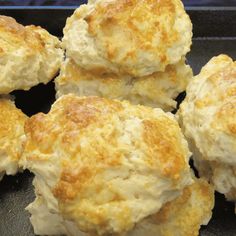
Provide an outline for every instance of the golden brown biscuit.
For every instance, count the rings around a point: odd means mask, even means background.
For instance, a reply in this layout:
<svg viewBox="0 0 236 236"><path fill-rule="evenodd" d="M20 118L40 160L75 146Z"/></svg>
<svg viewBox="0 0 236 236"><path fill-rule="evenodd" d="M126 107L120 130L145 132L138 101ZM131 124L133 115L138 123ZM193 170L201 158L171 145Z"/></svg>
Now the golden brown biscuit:
<svg viewBox="0 0 236 236"><path fill-rule="evenodd" d="M193 76L191 68L185 64L185 60L183 59L175 65L169 65L164 72L158 72L151 75L139 78L134 78L130 76L110 74L99 75L85 70L78 66L70 59L66 59L62 66L60 74L55 80L57 93L57 97L70 93L73 93L79 96L98 96L111 99L128 100L133 104L138 104L161 108L166 111L170 111L176 108L176 101L174 100L179 94L185 90L189 81Z"/></svg>
<svg viewBox="0 0 236 236"><path fill-rule="evenodd" d="M179 119L185 134L188 139L194 154L195 164L199 171L201 176L204 176L212 182L217 190L225 195L230 200L236 201L236 63L229 57L225 55L220 55L211 59L203 68L200 74L191 81L187 89L187 96L180 108L179 115Z"/></svg>
<svg viewBox="0 0 236 236"><path fill-rule="evenodd" d="M195 179L193 184L185 188L180 196L170 202L166 203L160 210L159 212L146 218L137 224L133 229L122 236L174 236L198 236L201 225L207 225L212 215L212 210L214 206L214 191L212 186L202 179ZM31 221L34 227L35 232L41 235L69 235L69 231L71 236L96 236L88 233L84 233L79 231L68 222L65 221L59 214L50 212L44 199L44 198L38 195L35 201L26 208L31 214ZM71 227L68 231L64 225ZM40 187L34 182L36 189ZM117 236L121 236L120 234L116 235Z"/></svg>
<svg viewBox="0 0 236 236"><path fill-rule="evenodd" d="M40 27L32 26L27 26L25 27L15 21L13 18L5 16L0 16L0 94L7 94L14 90L27 90L40 83L47 83L55 76L59 69L63 58L63 51L60 47L60 40L51 35L45 30Z"/></svg>
<svg viewBox="0 0 236 236"><path fill-rule="evenodd" d="M23 151L22 145L24 138L24 126L26 119L27 121L27 116L23 114L20 110L16 108L13 102L5 98L0 98L0 180L4 174L11 175L15 175L18 170L18 163Z"/></svg>
<svg viewBox="0 0 236 236"><path fill-rule="evenodd" d="M25 127L26 137L25 150L21 165L34 173L36 177L34 183L39 200L45 203L49 213L56 216L51 218L63 218L63 226L69 234L84 232L101 235L126 233L134 227L136 223L159 211L164 204L180 195L184 187L193 182L190 168L188 162L190 154L187 144L173 115L169 113L164 113L163 110L131 105L127 102L114 101L96 97L81 98L74 95L66 95L57 100L48 114L37 114L29 119ZM40 227L35 225L36 234L41 234ZM31 223L41 221L34 218Z"/></svg>
<svg viewBox="0 0 236 236"><path fill-rule="evenodd" d="M149 75L158 71L165 71L167 65L172 64L176 64L190 49L192 37L192 25L189 17L186 13L183 5L180 0L145 0L141 1L135 0L98 0L96 1L91 1L86 5L80 6L68 20L64 29L63 43L68 57L73 59L81 68L98 72L113 72L117 74L128 74L138 77Z"/></svg>
<svg viewBox="0 0 236 236"><path fill-rule="evenodd" d="M200 179L196 179L194 183L190 186L186 187L183 191L182 195L172 201L167 203L163 206L159 212L147 218L137 225L133 231L126 236L129 236L184 236L198 236L201 225L207 225L212 215L212 210L214 206L214 191L212 186L208 184L205 180Z"/></svg>

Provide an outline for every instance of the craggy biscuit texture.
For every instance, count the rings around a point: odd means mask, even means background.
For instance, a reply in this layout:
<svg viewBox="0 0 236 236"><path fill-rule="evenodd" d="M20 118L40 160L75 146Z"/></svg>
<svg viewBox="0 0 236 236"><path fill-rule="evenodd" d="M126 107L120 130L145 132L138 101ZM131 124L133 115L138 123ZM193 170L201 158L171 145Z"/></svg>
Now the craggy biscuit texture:
<svg viewBox="0 0 236 236"><path fill-rule="evenodd" d="M57 73L60 67L63 57L63 51L59 39L51 35L45 30L40 27L32 26L24 26L16 22L12 17L0 16L0 94L7 94L14 90L28 90L32 87L40 83L48 83Z"/></svg>
<svg viewBox="0 0 236 236"><path fill-rule="evenodd" d="M201 174L212 182L217 190L225 195L230 200L236 201L236 63L229 57L225 55L220 55L211 59L202 69L200 74L191 81L187 89L187 97L180 107L179 116L180 122L186 136L189 140L194 156L195 164Z"/></svg>
<svg viewBox="0 0 236 236"><path fill-rule="evenodd" d="M185 188L180 196L164 205L157 213L152 215L137 223L135 227L130 231L121 235L128 236L174 236L198 236L201 225L207 225L212 215L212 210L214 206L214 188L202 179L196 179L193 184ZM42 196L37 196L35 201L26 208L31 214L31 221L34 227L35 232L40 235L61 235L84 236L94 236L98 234L84 233L78 230L70 223L66 221L57 213L50 212L45 201ZM34 182L36 189L39 189L39 185ZM120 233L115 235L120 236ZM68 229L64 226L67 225Z"/></svg>
<svg viewBox="0 0 236 236"><path fill-rule="evenodd" d="M160 109L156 109L140 106L134 106L127 102L123 102L96 97L80 97L70 94L61 97L54 104L48 114L38 114L30 118L25 126L26 137L25 150L21 163L23 167L32 171L35 175L35 181L37 201L45 203L49 213L58 215L64 220L63 227L72 235L76 235L75 232L83 232L93 235L124 234L131 230L136 224L145 218L158 212L165 203L179 196L184 188L193 182L192 174L188 163L190 154L187 143L182 134L177 122L172 114L164 112ZM35 218L31 222L38 222Z"/></svg>
<svg viewBox="0 0 236 236"><path fill-rule="evenodd" d="M172 64L176 64L190 49L192 41L192 25L189 17L186 13L183 5L180 0L114 0L98 0L96 1L91 1L86 5L80 6L68 20L64 29L63 45L66 50L68 57L73 59L75 63L85 69L100 72L113 72L117 74L127 74L138 77L149 75L158 71L165 71L167 65Z"/></svg>
<svg viewBox="0 0 236 236"><path fill-rule="evenodd" d="M184 58L176 64L167 66L165 72L157 72L151 75L137 78L130 76L111 74L111 73L99 75L83 69L76 64L72 59L67 59L63 64L59 75L55 80L57 95L59 97L66 94L73 93L79 96L97 96L111 99L128 100L133 104L139 104L154 107L159 107L166 111L170 111L176 108L177 103L174 99L182 92L185 91L189 81L193 76L191 68L185 64L185 60Z"/></svg>
<svg viewBox="0 0 236 236"><path fill-rule="evenodd" d="M212 210L214 206L214 191L212 186L207 183L207 181L200 179L196 179L194 183L184 189L182 195L172 201L167 203L163 206L159 212L145 219L135 227L136 228L127 235L129 236L191 236L199 236L200 225L207 225L212 215Z"/></svg>
<svg viewBox="0 0 236 236"><path fill-rule="evenodd" d="M23 149L22 145L24 138L24 126L26 119L27 121L27 116L23 114L21 110L17 109L12 101L5 98L0 98L0 180L4 174L11 175L15 175L18 170L18 163L20 158L22 154Z"/></svg>

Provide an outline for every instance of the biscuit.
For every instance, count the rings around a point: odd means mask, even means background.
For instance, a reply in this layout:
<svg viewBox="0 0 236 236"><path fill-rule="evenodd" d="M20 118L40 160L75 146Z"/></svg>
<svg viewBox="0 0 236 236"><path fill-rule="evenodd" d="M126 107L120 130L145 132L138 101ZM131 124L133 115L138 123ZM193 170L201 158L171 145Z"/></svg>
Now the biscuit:
<svg viewBox="0 0 236 236"><path fill-rule="evenodd" d="M214 190L212 186L207 183L207 181L200 179L196 179L194 183L184 189L182 195L172 201L167 203L163 206L159 212L145 219L135 227L135 229L130 233L126 236L172 236L170 235L179 236L199 236L200 225L207 225L212 215L212 210L214 206Z"/></svg>
<svg viewBox="0 0 236 236"><path fill-rule="evenodd" d="M154 107L159 107L166 111L170 111L176 108L176 101L174 100L179 94L185 90L189 81L193 76L191 68L185 64L185 60L184 57L181 61L174 65L167 65L165 72L157 72L151 75L139 78L135 78L130 76L124 75L119 76L111 73L107 74L99 75L83 69L75 64L72 59L66 59L61 68L60 75L55 80L57 93L57 97L70 93L73 93L79 96L98 96L111 99L128 100L133 104L139 104Z"/></svg>
<svg viewBox="0 0 236 236"><path fill-rule="evenodd" d="M180 107L179 116L180 123L186 136L189 141L191 149L194 154L194 158L195 164L201 176L205 177L213 183L217 191L223 193L230 200L236 201L236 144L236 63L229 57L225 55L220 55L211 59L203 68L200 74L191 81L187 89L187 97Z"/></svg>
<svg viewBox="0 0 236 236"><path fill-rule="evenodd" d="M7 94L14 90L28 90L32 87L40 83L48 83L57 73L60 67L63 57L63 51L59 39L51 35L45 30L38 26L23 26L15 21L12 17L0 16L0 94Z"/></svg>
<svg viewBox="0 0 236 236"><path fill-rule="evenodd" d="M86 5L81 5L67 21L64 30L63 44L68 57L74 60L76 64L85 69L93 71L97 73L112 72L118 74L127 74L137 77L149 75L155 72L161 72L165 71L167 65L175 64L189 52L192 41L192 25L189 17L186 13L183 5L180 0L154 0L148 1L128 0L98 0L96 1L91 1Z"/></svg>
<svg viewBox="0 0 236 236"><path fill-rule="evenodd" d="M188 149L188 145L183 136L177 122L172 114L164 112L160 109L156 109L140 106L134 106L127 102L123 102L96 97L80 97L70 94L61 97L57 100L48 114L38 114L32 117L26 122L25 129L26 135L25 150L21 162L22 168L27 168L35 174L36 195L41 197L41 201L45 202L49 212L58 215L66 221L63 225L70 234L82 232L101 235L127 233L139 222L145 218L159 211L164 204L179 196L184 188L193 182L192 174L188 162L191 154ZM34 223L38 220L34 218Z"/></svg>
<svg viewBox="0 0 236 236"><path fill-rule="evenodd" d="M212 210L214 206L214 192L213 187L204 180L200 179L196 179L193 184L185 188L180 196L170 202L166 203L160 210L158 213L149 216L140 222L130 231L121 235L128 236L168 236L172 235L179 236L198 236L200 227L202 225L207 225L212 215ZM77 231L72 225L69 232L64 225L71 226L70 222L66 221L57 213L50 212L45 201L42 196L37 196L36 200L27 207L27 209L31 214L31 222L34 227L35 232L40 235L68 235L69 233L73 236L91 236L91 234ZM36 188L38 187L35 183Z"/></svg>
<svg viewBox="0 0 236 236"><path fill-rule="evenodd" d="M24 138L24 126L26 119L27 121L27 116L23 114L21 110L17 109L12 101L6 98L1 97L0 100L0 158L0 181L5 174L10 175L15 175L18 170L18 163L20 158L22 154L23 149L22 145Z"/></svg>

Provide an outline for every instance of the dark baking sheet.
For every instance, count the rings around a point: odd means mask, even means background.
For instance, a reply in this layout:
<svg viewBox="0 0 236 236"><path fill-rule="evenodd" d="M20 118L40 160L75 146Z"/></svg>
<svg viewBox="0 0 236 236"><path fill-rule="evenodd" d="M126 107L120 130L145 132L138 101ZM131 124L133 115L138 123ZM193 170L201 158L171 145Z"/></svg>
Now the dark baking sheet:
<svg viewBox="0 0 236 236"><path fill-rule="evenodd" d="M194 25L194 37L192 49L188 56L188 62L193 67L195 74L199 72L200 68L212 57L221 53L225 53L236 59L236 8L189 8L188 10ZM34 198L32 183L33 175L26 171L16 176L5 176L0 185L0 236L34 236L33 231L29 221L29 215L24 209ZM12 16L20 22L24 24L33 24L40 25L48 29L52 33L58 36L62 36L62 29L65 23L66 17L72 14L73 8L3 8L0 7L0 14ZM216 193L216 205L213 213L213 217L208 226L202 228L200 236L236 236L236 218L234 214L234 205L225 201L222 195ZM40 85L33 88L29 92L20 91L14 92L16 99L16 105L23 110L26 114L31 115L41 111L47 112L54 99L55 92L54 85L51 81L48 85Z"/></svg>

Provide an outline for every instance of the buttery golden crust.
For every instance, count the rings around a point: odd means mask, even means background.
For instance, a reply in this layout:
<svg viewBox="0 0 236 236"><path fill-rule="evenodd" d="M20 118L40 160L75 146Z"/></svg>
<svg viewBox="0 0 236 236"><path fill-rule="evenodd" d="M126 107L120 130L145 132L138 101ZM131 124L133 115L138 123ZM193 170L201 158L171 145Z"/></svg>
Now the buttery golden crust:
<svg viewBox="0 0 236 236"><path fill-rule="evenodd" d="M180 122L182 125L186 136L189 140L194 154L195 163L201 175L212 181L217 190L226 195L229 199L234 200L232 196L236 188L236 176L234 170L236 167L236 84L236 63L229 57L225 55L220 55L211 59L203 68L200 74L191 81L187 90L187 96L180 108L179 114Z"/></svg>
<svg viewBox="0 0 236 236"><path fill-rule="evenodd" d="M80 66L86 69L104 72L111 72L129 74L133 76L143 76L151 74L158 71L164 71L167 65L177 63L190 50L192 35L192 25L190 20L184 9L182 2L179 0L144 0L140 1L136 0L112 0L100 1L91 2L78 8L72 16L67 21L64 31L63 43L67 52L67 56L71 58Z"/></svg>
<svg viewBox="0 0 236 236"><path fill-rule="evenodd" d="M184 189L182 195L172 201L167 203L163 206L159 212L147 218L142 222L137 225L133 231L126 236L157 236L155 235L162 236L198 236L201 225L206 225L209 221L212 215L212 210L214 206L214 190L212 186L208 184L205 180L200 179L196 179L194 183Z"/></svg>
<svg viewBox="0 0 236 236"><path fill-rule="evenodd" d="M0 22L1 42L1 53L2 53L15 50L23 45L26 47L32 47L32 51L37 50L39 51L43 49L44 45L44 43L42 39L32 30L26 30L26 28L22 25L16 22L13 18L6 16L1 15L0 18Z"/></svg>
<svg viewBox="0 0 236 236"><path fill-rule="evenodd" d="M20 89L27 90L39 83L47 83L55 76L59 69L63 56L63 51L60 47L60 41L55 37L51 35L45 30L40 27L32 26L27 26L25 27L15 21L13 18L5 16L0 16L0 73L0 94L6 94L11 92L11 91Z"/></svg>
<svg viewBox="0 0 236 236"><path fill-rule="evenodd" d="M118 236L169 236L198 236L201 225L207 225L212 215L212 210L214 206L214 188L202 179L195 179L193 184L185 188L180 196L170 202L166 203L160 210L158 213L152 215L137 223L133 229L125 234L115 234ZM83 236L94 236L98 234L85 233L80 231L72 224L64 220L60 214L54 212L50 212L44 199L39 195L34 202L27 207L31 214L31 221L37 235L60 235ZM38 184L34 183L37 190L39 188ZM69 228L64 226L68 224Z"/></svg>
<svg viewBox="0 0 236 236"><path fill-rule="evenodd" d="M24 124L27 119L27 116L23 114L20 110L16 108L13 102L9 100L4 98L0 98L0 154L0 172L1 178L5 174L12 175L16 173L18 169L18 162L22 154L22 146L24 135Z"/></svg>
<svg viewBox="0 0 236 236"><path fill-rule="evenodd" d="M67 59L63 64L59 75L55 80L57 93L57 97L70 93L73 93L79 96L99 96L111 99L128 100L133 104L138 104L161 108L167 111L173 110L176 106L176 101L174 100L178 95L180 93L184 91L189 81L193 77L191 68L185 64L185 58L176 64L167 66L165 72L157 72L151 75L139 78L134 78L130 76L111 74L111 73L99 75L83 69L77 66L72 59Z"/></svg>
<svg viewBox="0 0 236 236"><path fill-rule="evenodd" d="M192 179L188 163L189 153L187 144L182 135L177 123L171 114L165 114L162 110L131 105L127 102L114 101L96 97L81 98L74 95L66 95L57 100L48 114L39 114L29 119L25 127L26 136L25 151L22 160L22 165L35 173L37 179L47 184L49 191L53 194L59 205L59 213L66 219L71 221L82 231L101 235L111 233L124 233L133 228L135 223L158 211L164 203L177 197L185 186L191 183ZM47 194L43 195L44 190L40 190L41 195L47 200Z"/></svg>

